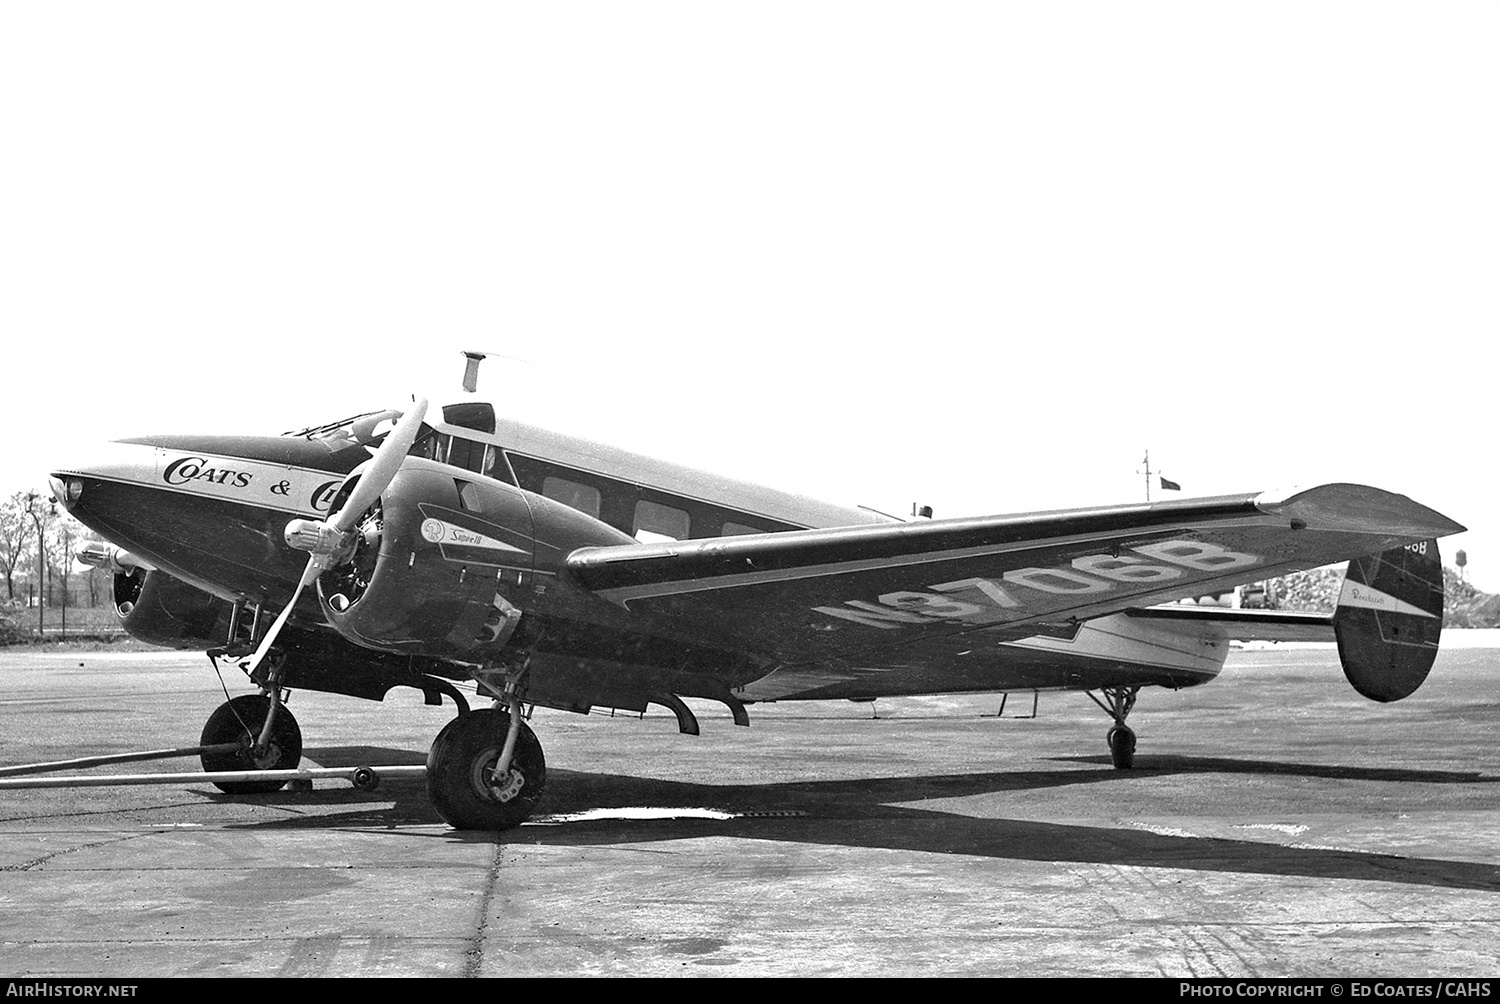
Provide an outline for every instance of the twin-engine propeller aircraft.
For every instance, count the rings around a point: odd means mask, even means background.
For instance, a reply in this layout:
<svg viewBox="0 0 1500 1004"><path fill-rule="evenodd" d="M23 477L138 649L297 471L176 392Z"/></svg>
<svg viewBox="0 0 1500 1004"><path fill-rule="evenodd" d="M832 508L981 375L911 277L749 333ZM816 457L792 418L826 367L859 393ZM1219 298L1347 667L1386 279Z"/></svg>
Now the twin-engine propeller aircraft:
<svg viewBox="0 0 1500 1004"><path fill-rule="evenodd" d="M546 785L543 750L522 715L523 703L567 710L671 708L683 733L698 732L685 697L720 700L744 726L749 703L968 692L1086 690L1114 721L1106 739L1116 767L1132 766L1136 737L1125 722L1141 688L1197 686L1219 673L1231 639L1334 639L1352 686L1374 701L1398 701L1420 686L1437 655L1444 583L1436 539L1464 528L1403 496L1355 485L1063 511L907 522L724 479L497 418L492 406L470 400L429 413L424 401L275 437L158 436L107 443L95 459L55 470L52 490L72 514L111 542L89 556L115 570L114 597L126 631L149 642L236 658L262 693L234 698L210 715L202 737L206 770L290 769L300 761L301 732L282 699L294 687L381 700L393 686L418 687L434 705L447 695L460 711L432 743L426 773L433 805L454 828L509 829L532 815ZM1349 558L1349 570L1333 616L1166 604ZM496 706L472 712L456 683L468 680ZM220 782L227 792L274 791L280 780Z"/></svg>

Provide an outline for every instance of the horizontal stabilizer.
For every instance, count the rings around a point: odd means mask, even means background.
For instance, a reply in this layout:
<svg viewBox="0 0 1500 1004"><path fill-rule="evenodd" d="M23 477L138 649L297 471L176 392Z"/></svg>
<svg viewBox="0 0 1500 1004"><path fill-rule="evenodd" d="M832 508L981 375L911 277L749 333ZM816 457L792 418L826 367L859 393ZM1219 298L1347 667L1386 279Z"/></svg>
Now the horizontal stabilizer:
<svg viewBox="0 0 1500 1004"><path fill-rule="evenodd" d="M1425 679L1436 658L1442 626L1444 594L1443 575L1437 540L1427 540L1350 561L1333 619L1334 629L1344 673L1357 692L1372 700L1389 703L1414 693Z"/></svg>
<svg viewBox="0 0 1500 1004"><path fill-rule="evenodd" d="M1177 631L1212 631L1226 639L1238 641L1311 642L1329 642L1335 640L1330 615L1311 612L1208 607L1168 604L1127 611L1129 618L1146 620Z"/></svg>

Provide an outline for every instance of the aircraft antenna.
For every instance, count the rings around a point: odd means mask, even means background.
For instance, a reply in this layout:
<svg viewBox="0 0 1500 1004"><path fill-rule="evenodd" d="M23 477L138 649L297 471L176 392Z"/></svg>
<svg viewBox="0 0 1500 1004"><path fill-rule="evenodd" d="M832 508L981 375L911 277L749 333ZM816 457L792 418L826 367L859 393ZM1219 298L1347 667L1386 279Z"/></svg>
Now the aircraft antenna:
<svg viewBox="0 0 1500 1004"><path fill-rule="evenodd" d="M484 353L466 350L463 352L467 361L462 383L463 390L472 393L477 390L477 375L480 362L487 357Z"/></svg>
<svg viewBox="0 0 1500 1004"><path fill-rule="evenodd" d="M1146 493L1146 500L1149 504L1151 500L1151 480L1152 472L1149 465L1149 448L1145 452L1145 457L1143 461ZM1139 470L1138 473L1143 473Z"/></svg>

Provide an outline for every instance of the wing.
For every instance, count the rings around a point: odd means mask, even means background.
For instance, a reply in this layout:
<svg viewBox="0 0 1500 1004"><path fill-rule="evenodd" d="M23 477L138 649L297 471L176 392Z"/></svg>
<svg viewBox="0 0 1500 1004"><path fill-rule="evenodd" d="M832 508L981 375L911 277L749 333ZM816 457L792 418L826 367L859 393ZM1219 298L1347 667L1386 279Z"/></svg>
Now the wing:
<svg viewBox="0 0 1500 1004"><path fill-rule="evenodd" d="M583 548L567 558L567 569L583 586L631 610L766 656L784 665L871 655L920 642L982 630L1004 639L1044 634L1048 625L1066 625L1389 549L1461 531L1463 527L1406 497L1361 485L1331 484L1292 494L1256 494L1066 511L794 532L646 545Z"/></svg>

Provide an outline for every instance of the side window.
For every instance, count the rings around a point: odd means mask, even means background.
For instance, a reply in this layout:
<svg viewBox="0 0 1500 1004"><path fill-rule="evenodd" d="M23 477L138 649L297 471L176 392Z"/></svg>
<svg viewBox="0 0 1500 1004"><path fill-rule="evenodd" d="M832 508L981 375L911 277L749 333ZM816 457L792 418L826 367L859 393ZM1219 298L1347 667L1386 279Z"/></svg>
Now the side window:
<svg viewBox="0 0 1500 1004"><path fill-rule="evenodd" d="M649 543L670 540L683 540L690 536L690 517L686 511L644 500L636 504L634 522L635 536L638 540Z"/></svg>
<svg viewBox="0 0 1500 1004"><path fill-rule="evenodd" d="M726 521L723 525L721 533L723 536L753 534L769 532L759 528L738 523Z"/></svg>
<svg viewBox="0 0 1500 1004"><path fill-rule="evenodd" d="M482 457L482 447L478 443L456 436L451 441L447 461L452 466L478 471L479 467L479 462Z"/></svg>
<svg viewBox="0 0 1500 1004"><path fill-rule="evenodd" d="M485 445L482 466L480 473L485 476L507 481L511 480L500 465L500 454L498 448L492 445Z"/></svg>
<svg viewBox="0 0 1500 1004"><path fill-rule="evenodd" d="M601 502L601 496L598 489L556 477L546 477L543 483L541 495L555 500L595 518L599 517Z"/></svg>
<svg viewBox="0 0 1500 1004"><path fill-rule="evenodd" d="M409 455L431 460L442 461L446 455L448 450L447 437L430 429L416 441L410 451Z"/></svg>

